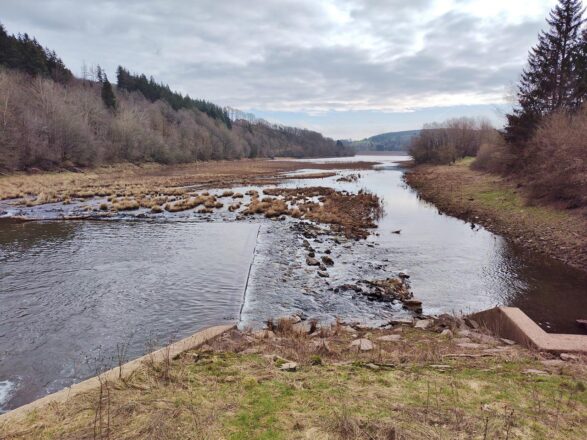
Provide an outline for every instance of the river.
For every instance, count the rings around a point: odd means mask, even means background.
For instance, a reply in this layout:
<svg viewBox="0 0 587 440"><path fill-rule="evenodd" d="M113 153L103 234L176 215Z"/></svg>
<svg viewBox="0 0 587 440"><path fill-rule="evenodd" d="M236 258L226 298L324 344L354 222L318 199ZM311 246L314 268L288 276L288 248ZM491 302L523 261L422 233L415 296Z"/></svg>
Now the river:
<svg viewBox="0 0 587 440"><path fill-rule="evenodd" d="M423 301L425 314L470 312L498 305L518 306L548 331L580 332L574 321L587 310L587 275L547 258L530 254L480 227L439 213L435 207L419 199L416 193L402 182L401 156L362 156L351 159L381 162L375 170L361 171L357 182L338 182L339 177L357 172L341 171L336 177L285 181L284 186L328 186L355 192L364 188L383 198L384 214L368 240L335 245L327 239L312 242L318 253L330 250L335 263L327 280L306 265L301 235L295 232L296 220L276 221L256 218L236 222L234 213L222 212L205 218L190 212L160 220L130 217L117 221L51 221L22 223L4 220L0 224L0 410L14 408L116 364L122 351L126 360L209 325L238 321L241 327L256 327L273 317L296 313L326 321L339 318L373 325L408 315L399 305L373 302L351 293L334 291L337 285L360 280L383 278L408 271L415 296Z"/></svg>

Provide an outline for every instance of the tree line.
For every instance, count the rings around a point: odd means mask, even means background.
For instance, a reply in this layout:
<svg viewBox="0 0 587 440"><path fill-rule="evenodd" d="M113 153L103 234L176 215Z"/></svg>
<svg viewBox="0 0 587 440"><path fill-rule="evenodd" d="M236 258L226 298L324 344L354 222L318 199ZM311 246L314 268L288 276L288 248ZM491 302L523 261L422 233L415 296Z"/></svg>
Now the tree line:
<svg viewBox="0 0 587 440"><path fill-rule="evenodd" d="M477 124L463 120L425 126L420 135L414 139L410 149L415 160L420 163L428 162L449 164L465 156L476 156L473 167L480 170L506 175L516 180L520 186L528 188L526 193L535 200L557 201L569 208L587 207L587 25L584 17L585 9L580 0L560 0L546 19L547 28L539 34L537 44L530 50L527 64L522 73L516 92L516 101L512 112L506 115L507 123L502 131L491 130L486 124Z"/></svg>
<svg viewBox="0 0 587 440"><path fill-rule="evenodd" d="M117 70L117 85L112 85L101 67L92 68L91 78L75 78L53 51L42 47L37 41L27 36L10 36L0 26L0 170L53 169L82 166L92 166L127 161L136 162L180 163L193 161L285 156L336 156L353 154L352 150L314 131L272 125L252 118L231 120L227 110L206 101L194 99L172 91L169 87L143 75L132 74L122 67Z"/></svg>
<svg viewBox="0 0 587 440"><path fill-rule="evenodd" d="M148 80L145 74L138 75L132 74L126 69L119 65L117 71L117 85L120 90L135 91L141 92L146 98L152 102L159 100L165 100L174 110L187 109L196 109L205 113L212 118L223 122L229 128L231 128L231 121L227 111L219 106L204 100L192 99L188 95L184 96L179 93L171 91L170 87L165 84L156 82L152 76Z"/></svg>

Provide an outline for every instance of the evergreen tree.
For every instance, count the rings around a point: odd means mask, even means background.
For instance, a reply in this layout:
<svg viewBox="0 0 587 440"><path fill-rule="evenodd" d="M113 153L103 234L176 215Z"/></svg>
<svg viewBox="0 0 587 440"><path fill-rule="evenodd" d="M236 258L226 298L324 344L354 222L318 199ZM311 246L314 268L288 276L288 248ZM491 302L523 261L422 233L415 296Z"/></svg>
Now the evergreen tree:
<svg viewBox="0 0 587 440"><path fill-rule="evenodd" d="M21 70L31 75L39 75L52 78L57 81L64 83L70 80L73 76L71 72L65 66L61 59L56 56L55 52L43 47L33 38L31 39L26 33L17 37L13 35L8 35L4 27L0 24L0 64L10 68Z"/></svg>
<svg viewBox="0 0 587 440"><path fill-rule="evenodd" d="M225 124L228 128L232 128L232 123L226 110L214 104L204 100L192 99L188 95L184 96L182 94L172 91L168 85L157 83L152 76L148 79L144 74L138 75L134 75L120 65L117 70L117 80L118 88L122 90L133 91L139 91L146 98L152 102L159 100L165 100L174 110L185 109L196 109L205 113L212 118L220 121Z"/></svg>
<svg viewBox="0 0 587 440"><path fill-rule="evenodd" d="M581 0L559 0L559 4L552 10L547 21L549 29L540 33L538 44L530 51L527 68L523 72L518 89L518 106L507 118L506 136L510 142L517 143L526 141L531 137L537 125L543 116L559 109L572 111L577 108L577 90L579 79L576 63L580 47L580 32L583 21L583 10Z"/></svg>
<svg viewBox="0 0 587 440"><path fill-rule="evenodd" d="M587 29L584 28L577 53L575 65L576 65L577 81L577 85L575 97L575 105L578 107L587 101Z"/></svg>
<svg viewBox="0 0 587 440"><path fill-rule="evenodd" d="M111 84L108 79L106 74L104 72L100 72L103 79L102 83L101 94L102 99L106 107L110 109L115 110L117 105L116 100Z"/></svg>

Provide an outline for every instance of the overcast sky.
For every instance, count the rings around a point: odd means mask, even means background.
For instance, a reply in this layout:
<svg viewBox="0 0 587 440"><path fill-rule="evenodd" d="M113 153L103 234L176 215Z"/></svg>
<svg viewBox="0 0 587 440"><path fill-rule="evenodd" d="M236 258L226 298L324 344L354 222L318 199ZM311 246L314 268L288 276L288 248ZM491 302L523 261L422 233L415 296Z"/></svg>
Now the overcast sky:
<svg viewBox="0 0 587 440"><path fill-rule="evenodd" d="M101 64L113 80L116 67L121 64L133 71L151 75L183 93L255 113L272 121L312 128L336 138L361 138L382 132L419 128L423 123L459 115L491 117L498 125L509 106L509 96L548 12L557 0L156 0L94 1L58 0L0 0L0 19L10 33L28 33L57 52L78 76L83 64Z"/></svg>

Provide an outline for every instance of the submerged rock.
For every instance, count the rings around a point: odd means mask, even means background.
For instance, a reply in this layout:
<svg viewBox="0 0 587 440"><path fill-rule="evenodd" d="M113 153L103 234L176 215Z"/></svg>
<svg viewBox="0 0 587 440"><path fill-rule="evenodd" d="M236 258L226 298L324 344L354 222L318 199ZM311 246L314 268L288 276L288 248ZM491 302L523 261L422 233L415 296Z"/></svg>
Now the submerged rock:
<svg viewBox="0 0 587 440"><path fill-rule="evenodd" d="M404 309L405 308L417 314L421 314L423 310L422 307L422 301L415 298L412 298L401 301L403 302Z"/></svg>
<svg viewBox="0 0 587 440"><path fill-rule="evenodd" d="M312 257L308 256L306 259L306 261L307 265L312 266L320 266L320 262L316 259Z"/></svg>
<svg viewBox="0 0 587 440"><path fill-rule="evenodd" d="M388 279L369 281L364 281L368 288L368 291L363 293L371 299L380 301L389 302L396 300L403 302L412 298L413 298L413 294L410 289L408 284L405 281L398 278L388 278Z"/></svg>
<svg viewBox="0 0 587 440"><path fill-rule="evenodd" d="M328 266L333 266L334 264L334 262L332 258L327 255L324 256L323 255L321 259L324 264Z"/></svg>

